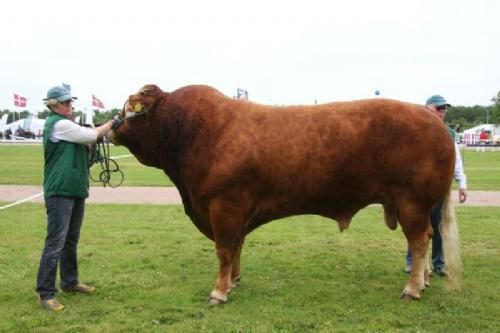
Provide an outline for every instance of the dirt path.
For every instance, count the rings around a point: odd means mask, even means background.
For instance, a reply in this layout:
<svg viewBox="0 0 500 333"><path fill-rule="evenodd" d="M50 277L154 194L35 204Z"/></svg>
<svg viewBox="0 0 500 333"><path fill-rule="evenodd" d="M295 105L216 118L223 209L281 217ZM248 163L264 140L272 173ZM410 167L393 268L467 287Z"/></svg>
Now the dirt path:
<svg viewBox="0 0 500 333"><path fill-rule="evenodd" d="M172 187L120 187L116 188L90 187L90 195L86 202L91 203L106 203L129 204L181 204L180 196L176 188ZM38 186L10 185L0 185L0 202L3 202L2 206L22 200L26 200L30 202L43 202L42 187ZM464 205L473 206L500 206L500 192L490 191L469 191L468 200ZM458 195L455 193L453 197L456 204Z"/></svg>

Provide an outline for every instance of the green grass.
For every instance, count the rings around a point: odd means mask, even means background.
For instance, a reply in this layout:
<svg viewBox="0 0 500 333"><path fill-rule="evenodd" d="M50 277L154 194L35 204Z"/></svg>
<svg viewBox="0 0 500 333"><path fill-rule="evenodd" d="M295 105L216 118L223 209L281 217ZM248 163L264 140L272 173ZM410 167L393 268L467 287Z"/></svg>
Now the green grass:
<svg viewBox="0 0 500 333"><path fill-rule="evenodd" d="M445 289L442 277L432 277L432 285L418 302L401 301L398 297L407 279L403 272L405 241L400 229L392 232L383 224L381 207L366 208L355 217L349 230L339 234L336 222L315 216L301 216L273 222L248 235L242 257L242 282L230 296L228 304L213 309L204 303L215 281L217 262L212 243L201 235L183 213L182 206L110 205L88 205L79 250L81 280L97 285L97 294L89 296L60 293L58 297L67 307L62 313L49 313L38 306L34 289L36 272L45 234L45 212L42 204L24 204L0 212L0 332L333 332L493 332L500 327L499 238L500 208L481 208L461 207L457 210L462 240L464 271L462 292L450 292Z"/></svg>
<svg viewBox="0 0 500 333"><path fill-rule="evenodd" d="M43 177L43 149L41 145L0 145L0 184L41 185ZM463 152L464 165L465 171L468 177L468 187L472 190L500 190L500 152L484 152L484 153L467 150ZM147 167L139 163L135 157L131 157L116 159L125 176L124 182L122 186L173 186L172 182L165 175L161 170L155 168ZM116 156L130 154L126 148L122 147L116 147L111 145L111 156Z"/></svg>
<svg viewBox="0 0 500 333"><path fill-rule="evenodd" d="M493 190L497 191L500 190L500 152L498 151L477 152L470 150L462 151L464 167L468 180L468 188L474 190Z"/></svg>
<svg viewBox="0 0 500 333"><path fill-rule="evenodd" d="M0 184L35 185L41 185L43 181L43 149L42 145L23 145L19 144L15 145L0 145ZM162 170L145 166L139 163L134 156L115 159L124 174L124 181L122 186L174 186ZM118 156L131 154L125 147L116 147L110 144L110 156ZM91 185L101 186L101 183L91 183Z"/></svg>

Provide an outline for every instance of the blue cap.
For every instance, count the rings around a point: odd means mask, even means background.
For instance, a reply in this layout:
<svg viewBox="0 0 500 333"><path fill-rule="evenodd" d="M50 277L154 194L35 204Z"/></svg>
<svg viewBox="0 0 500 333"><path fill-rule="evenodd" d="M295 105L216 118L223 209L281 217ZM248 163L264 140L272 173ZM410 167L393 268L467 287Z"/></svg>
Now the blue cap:
<svg viewBox="0 0 500 333"><path fill-rule="evenodd" d="M71 94L70 90L63 86L55 86L57 87L53 87L48 90L46 99L43 101L47 101L51 99L55 99L60 102L68 101L69 100L73 99L73 100L78 98L71 96Z"/></svg>
<svg viewBox="0 0 500 333"><path fill-rule="evenodd" d="M426 102L426 105L434 105L438 107L440 106L444 106L451 107L451 106L442 96L438 95L434 95L430 97L429 97Z"/></svg>

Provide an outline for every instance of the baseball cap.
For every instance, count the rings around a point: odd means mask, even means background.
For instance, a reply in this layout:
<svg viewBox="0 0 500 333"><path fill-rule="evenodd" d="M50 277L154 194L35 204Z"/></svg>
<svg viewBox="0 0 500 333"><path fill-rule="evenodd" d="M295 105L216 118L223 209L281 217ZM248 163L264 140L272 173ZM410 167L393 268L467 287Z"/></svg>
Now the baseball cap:
<svg viewBox="0 0 500 333"><path fill-rule="evenodd" d="M71 94L70 90L63 86L57 86L50 88L47 93L47 97L43 101L47 101L51 99L54 99L60 102L62 102L67 101L72 99L73 100L78 99L75 97L71 96Z"/></svg>
<svg viewBox="0 0 500 333"><path fill-rule="evenodd" d="M430 105L430 104L434 105L438 107L440 106L444 106L451 107L451 103L450 105L442 96L438 95L434 95L430 97L429 97L426 102L426 105Z"/></svg>

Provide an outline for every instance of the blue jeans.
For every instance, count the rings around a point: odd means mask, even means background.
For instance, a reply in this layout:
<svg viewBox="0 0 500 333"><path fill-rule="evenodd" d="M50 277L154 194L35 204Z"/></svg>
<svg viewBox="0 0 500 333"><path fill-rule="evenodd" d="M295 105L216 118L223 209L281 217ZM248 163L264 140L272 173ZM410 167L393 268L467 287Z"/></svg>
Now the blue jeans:
<svg viewBox="0 0 500 333"><path fill-rule="evenodd" d="M85 199L73 198L58 196L53 196L45 199L45 203L47 214L47 234L44 249L40 261L39 270L37 276L37 283L36 290L41 299L49 299L54 298L57 291L55 285L58 263L60 264L60 268L61 288L68 289L78 284L77 247L84 214Z"/></svg>
<svg viewBox="0 0 500 333"><path fill-rule="evenodd" d="M430 217L433 230L432 245L432 262L434 269L439 271L444 269L445 264L444 259L443 251L442 240L439 227L442 220L442 216L441 211L443 203L441 202L431 210L431 215ZM406 258L407 266L412 266L412 256L410 248L408 248Z"/></svg>

